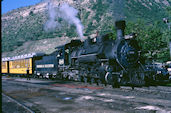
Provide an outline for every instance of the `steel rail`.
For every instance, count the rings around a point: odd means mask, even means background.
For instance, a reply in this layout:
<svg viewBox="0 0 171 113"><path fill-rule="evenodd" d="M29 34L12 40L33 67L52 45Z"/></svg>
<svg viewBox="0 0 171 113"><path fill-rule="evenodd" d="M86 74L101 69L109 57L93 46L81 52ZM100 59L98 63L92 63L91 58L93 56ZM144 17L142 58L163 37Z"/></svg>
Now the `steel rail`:
<svg viewBox="0 0 171 113"><path fill-rule="evenodd" d="M19 102L11 97L6 95L7 94L2 93L2 96L4 96L8 98L10 100L16 103L20 106L22 107L31 113L35 113L35 112L23 104Z"/></svg>

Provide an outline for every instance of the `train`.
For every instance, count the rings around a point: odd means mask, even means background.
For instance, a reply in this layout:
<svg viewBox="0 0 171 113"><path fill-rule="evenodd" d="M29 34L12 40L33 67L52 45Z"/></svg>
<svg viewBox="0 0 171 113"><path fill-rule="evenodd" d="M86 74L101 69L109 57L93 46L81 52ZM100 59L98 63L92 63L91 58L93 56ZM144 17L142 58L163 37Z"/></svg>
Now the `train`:
<svg viewBox="0 0 171 113"><path fill-rule="evenodd" d="M2 58L1 63L1 73L5 75L14 75L25 76L27 73L26 69L27 70L29 70L29 74L31 75L34 74L35 66L35 61L39 60L40 59L41 59L44 54L45 53L29 53L31 54L27 54L18 56L10 57Z"/></svg>
<svg viewBox="0 0 171 113"><path fill-rule="evenodd" d="M115 24L117 35L115 40L110 38L108 35L98 36L92 39L88 37L86 40L82 41L78 39L72 40L70 42L60 46L56 47L54 52L50 54L38 53L34 53L26 55L22 55L15 57L2 59L2 73L12 75L19 75L23 76L27 75L26 70L29 69L29 73L32 77L37 78L44 78L55 79L70 80L93 83L99 84L110 85L114 88L118 88L122 85L131 85L131 87L148 85L147 84L153 80L153 76L155 75L155 71L151 69L147 69L144 65L145 61L141 54L141 50L136 39L136 34L132 33L128 35L125 35L124 32L126 26L126 22L124 20L120 20L115 22Z"/></svg>

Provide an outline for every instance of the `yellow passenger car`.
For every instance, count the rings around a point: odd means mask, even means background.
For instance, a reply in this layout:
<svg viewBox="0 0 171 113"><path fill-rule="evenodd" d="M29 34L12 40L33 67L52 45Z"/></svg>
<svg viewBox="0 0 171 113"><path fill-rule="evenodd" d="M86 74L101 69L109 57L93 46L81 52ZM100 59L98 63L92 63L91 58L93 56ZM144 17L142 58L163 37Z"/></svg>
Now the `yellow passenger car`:
<svg viewBox="0 0 171 113"><path fill-rule="evenodd" d="M8 56L7 58L3 58L1 62L1 73L5 74L8 73L9 73L9 60L10 58Z"/></svg>
<svg viewBox="0 0 171 113"><path fill-rule="evenodd" d="M27 69L29 69L29 74L32 74L33 67L32 62L32 58L29 58L25 59L19 59L11 61L9 61L9 73L12 74L27 74Z"/></svg>
<svg viewBox="0 0 171 113"><path fill-rule="evenodd" d="M12 57L9 62L9 73L12 74L27 74L27 70L29 69L29 74L33 74L34 70L34 61L43 55L42 53L33 53L29 54L23 55Z"/></svg>

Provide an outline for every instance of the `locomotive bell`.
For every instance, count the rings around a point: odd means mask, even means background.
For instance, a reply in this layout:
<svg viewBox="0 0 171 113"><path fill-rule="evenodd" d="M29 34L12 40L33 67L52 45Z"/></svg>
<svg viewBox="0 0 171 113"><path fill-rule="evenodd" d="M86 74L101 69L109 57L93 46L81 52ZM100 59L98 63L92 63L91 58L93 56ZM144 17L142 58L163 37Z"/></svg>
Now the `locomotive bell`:
<svg viewBox="0 0 171 113"><path fill-rule="evenodd" d="M117 39L123 39L124 37L124 31L126 24L125 26L125 21L124 20L120 20L115 22L115 26L117 31Z"/></svg>

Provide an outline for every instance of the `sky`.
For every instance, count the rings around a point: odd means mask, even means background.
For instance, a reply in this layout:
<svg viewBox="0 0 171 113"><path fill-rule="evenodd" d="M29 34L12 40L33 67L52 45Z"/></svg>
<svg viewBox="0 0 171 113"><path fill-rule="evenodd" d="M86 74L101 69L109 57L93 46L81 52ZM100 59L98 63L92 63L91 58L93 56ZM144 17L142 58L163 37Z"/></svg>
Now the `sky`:
<svg viewBox="0 0 171 113"><path fill-rule="evenodd" d="M1 5L2 5L1 9L2 8L1 12L2 10L2 14L7 13L7 12L12 10L15 9L26 6L33 5L40 2L42 0L3 0Z"/></svg>

